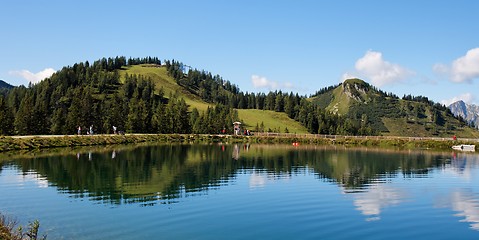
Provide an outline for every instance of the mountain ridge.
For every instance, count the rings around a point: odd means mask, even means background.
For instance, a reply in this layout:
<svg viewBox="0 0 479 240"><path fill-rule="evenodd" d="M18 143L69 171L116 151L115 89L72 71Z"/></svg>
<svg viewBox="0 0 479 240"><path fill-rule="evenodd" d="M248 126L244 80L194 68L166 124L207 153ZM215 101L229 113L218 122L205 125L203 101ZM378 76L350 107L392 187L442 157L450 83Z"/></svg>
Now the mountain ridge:
<svg viewBox="0 0 479 240"><path fill-rule="evenodd" d="M281 90L267 93L253 93L243 92L235 85L217 75L191 68L187 72L182 63L174 60L160 61L157 57L135 58L118 57L99 59L91 64L87 61L64 67L43 81L28 87L16 87L9 91L5 103L11 121L9 127L0 126L0 134L71 134L78 129L85 129L94 126L96 133L111 133L112 125L131 133L218 133L225 130L231 134L232 122L239 121L243 122L242 127L253 131L309 133L335 135L386 135L409 136L447 136L470 137L479 132L471 132L467 125L454 117L446 107L435 103L424 97L405 96L402 100L392 93L387 93L360 79L349 79L338 85L322 89L310 98L291 93L283 93Z"/></svg>
<svg viewBox="0 0 479 240"><path fill-rule="evenodd" d="M387 93L360 79L349 79L335 87L330 87L310 98L311 102L327 110L360 122L369 124L382 135L421 136L448 136L452 135L454 131L470 131L464 122L454 116L449 109L442 105L431 101L425 96L414 97L410 95L405 96L401 99L392 93Z"/></svg>
<svg viewBox="0 0 479 240"><path fill-rule="evenodd" d="M15 87L15 86L12 85L0 79L0 96L6 96L8 92L9 91Z"/></svg>
<svg viewBox="0 0 479 240"><path fill-rule="evenodd" d="M460 100L449 105L448 107L455 116L463 118L463 119L469 123L474 125L475 127L479 129L479 106L472 104L466 104L464 101Z"/></svg>
<svg viewBox="0 0 479 240"><path fill-rule="evenodd" d="M10 89L14 88L14 86L10 84L5 81L0 79L0 89L3 88Z"/></svg>

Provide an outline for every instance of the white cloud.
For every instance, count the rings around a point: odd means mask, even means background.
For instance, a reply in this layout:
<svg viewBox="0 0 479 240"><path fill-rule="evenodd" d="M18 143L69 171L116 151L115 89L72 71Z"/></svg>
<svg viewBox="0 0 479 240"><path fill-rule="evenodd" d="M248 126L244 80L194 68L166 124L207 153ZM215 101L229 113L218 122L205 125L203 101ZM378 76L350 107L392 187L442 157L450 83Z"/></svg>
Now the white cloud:
<svg viewBox="0 0 479 240"><path fill-rule="evenodd" d="M28 70L14 71L10 71L9 74L12 75L21 77L25 79L34 84L39 82L51 76L52 76L52 74L56 72L54 69L50 68L47 68L37 73L33 73Z"/></svg>
<svg viewBox="0 0 479 240"><path fill-rule="evenodd" d="M360 78L355 75L348 72L347 72L343 74L340 80L342 82L343 82L348 79L351 79Z"/></svg>
<svg viewBox="0 0 479 240"><path fill-rule="evenodd" d="M433 70L438 73L448 76L451 81L459 83L464 82L470 82L474 79L479 77L479 48L475 48L468 51L465 56L460 57L452 62L450 66L443 64L437 64L433 66Z"/></svg>
<svg viewBox="0 0 479 240"><path fill-rule="evenodd" d="M451 104L460 100L465 101L463 102L471 104L470 103L474 102L475 98L471 93L465 93L458 96L452 97L454 98L443 100L442 99L441 104L448 106Z"/></svg>
<svg viewBox="0 0 479 240"><path fill-rule="evenodd" d="M371 80L372 84L377 86L381 86L398 82L404 81L408 77L416 74L412 71L407 69L397 64L388 62L383 59L381 52L377 52L369 50L364 56L356 61L355 68L359 75L363 76Z"/></svg>
<svg viewBox="0 0 479 240"><path fill-rule="evenodd" d="M289 82L284 82L282 83L270 80L269 80L265 77L260 76L256 75L252 75L251 78L252 83L255 89L256 88L266 88L270 90L273 90L281 88L288 89L293 89L295 88L293 84Z"/></svg>

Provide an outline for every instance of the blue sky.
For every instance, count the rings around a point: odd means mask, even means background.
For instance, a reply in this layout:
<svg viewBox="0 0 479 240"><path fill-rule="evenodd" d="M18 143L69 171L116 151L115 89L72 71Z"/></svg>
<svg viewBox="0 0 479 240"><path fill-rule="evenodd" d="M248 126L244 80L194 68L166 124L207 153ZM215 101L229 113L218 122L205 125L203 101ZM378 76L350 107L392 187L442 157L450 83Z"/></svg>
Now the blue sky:
<svg viewBox="0 0 479 240"><path fill-rule="evenodd" d="M447 104L453 100L462 99L469 103L479 104L479 1L434 1L430 0L414 1L409 0L401 1L315 1L311 0L287 1L278 0L252 1L142 1L65 1L5 0L0 11L0 44L0 78L14 85L26 84L30 81L38 81L65 66L86 60L93 61L103 57L126 56L136 57L155 56L161 59L176 59L188 65L217 74L237 85L245 92L267 92L271 90L291 91L309 95L321 88L337 84L347 77L358 77L385 91L393 93L401 97L405 94L428 96L433 101Z"/></svg>

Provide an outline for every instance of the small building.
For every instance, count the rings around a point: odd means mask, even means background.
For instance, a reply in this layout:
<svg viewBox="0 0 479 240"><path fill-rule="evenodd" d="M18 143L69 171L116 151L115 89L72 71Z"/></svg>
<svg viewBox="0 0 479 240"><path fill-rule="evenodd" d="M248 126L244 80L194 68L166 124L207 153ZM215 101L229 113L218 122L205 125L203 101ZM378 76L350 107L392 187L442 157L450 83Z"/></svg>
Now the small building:
<svg viewBox="0 0 479 240"><path fill-rule="evenodd" d="M234 130L234 135L241 135L241 122L233 122Z"/></svg>

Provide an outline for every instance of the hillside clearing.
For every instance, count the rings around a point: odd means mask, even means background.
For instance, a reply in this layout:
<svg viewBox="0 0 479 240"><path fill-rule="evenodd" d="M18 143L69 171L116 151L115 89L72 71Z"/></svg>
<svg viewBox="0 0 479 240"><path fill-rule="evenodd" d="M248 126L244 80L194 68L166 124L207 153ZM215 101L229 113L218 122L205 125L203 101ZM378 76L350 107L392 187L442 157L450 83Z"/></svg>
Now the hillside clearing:
<svg viewBox="0 0 479 240"><path fill-rule="evenodd" d="M264 124L264 130L268 132L268 129L275 130L284 133L287 126L289 133L308 133L307 129L298 122L291 119L283 112L276 112L267 110L249 109L239 109L238 111L239 117L243 123L243 127L253 130L262 123Z"/></svg>
<svg viewBox="0 0 479 240"><path fill-rule="evenodd" d="M120 80L123 84L125 78L125 74L135 75L140 75L145 76L151 78L154 82L157 93L162 87L164 92L164 96L167 97L176 93L178 93L180 97L184 99L186 103L190 106L190 109L196 108L200 111L205 111L208 106L212 106L201 99L197 96L191 93L184 88L177 84L175 80L170 76L168 74L166 67L157 65L149 64L143 64L139 65L135 65L127 67L120 72Z"/></svg>

